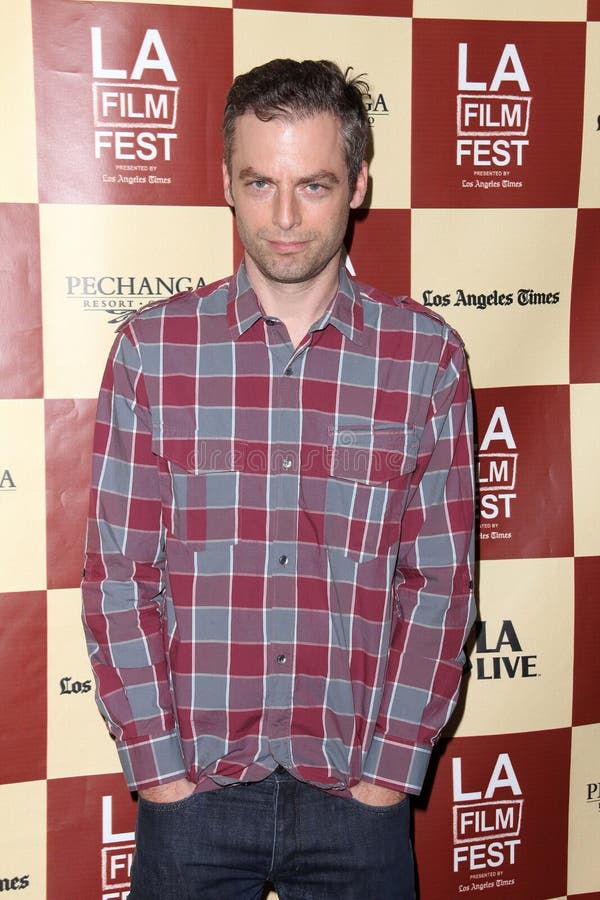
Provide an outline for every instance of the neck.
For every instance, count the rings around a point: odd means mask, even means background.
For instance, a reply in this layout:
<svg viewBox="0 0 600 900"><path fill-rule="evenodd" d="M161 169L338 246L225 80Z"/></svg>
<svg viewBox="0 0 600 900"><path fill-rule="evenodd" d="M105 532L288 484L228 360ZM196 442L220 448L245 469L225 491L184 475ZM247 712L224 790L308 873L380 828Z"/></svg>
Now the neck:
<svg viewBox="0 0 600 900"><path fill-rule="evenodd" d="M281 283L270 280L260 271L252 260L246 254L245 263L249 279L265 314L279 319L285 324L294 346L298 345L314 323L320 319L337 292L339 280L339 268L341 252L328 263L325 269L312 279L297 283Z"/></svg>

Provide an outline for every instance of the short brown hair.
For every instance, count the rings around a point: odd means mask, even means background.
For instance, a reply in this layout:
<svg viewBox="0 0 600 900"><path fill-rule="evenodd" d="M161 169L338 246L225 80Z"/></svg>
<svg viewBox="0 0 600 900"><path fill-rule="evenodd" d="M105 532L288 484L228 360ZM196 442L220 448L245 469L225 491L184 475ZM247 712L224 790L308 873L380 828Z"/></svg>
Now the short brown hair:
<svg viewBox="0 0 600 900"><path fill-rule="evenodd" d="M236 77L228 93L223 118L224 157L227 168L231 173L231 160L236 119L251 111L264 122L276 118L307 118L320 113L331 113L340 121L350 189L354 190L362 162L365 158L369 132L368 118L363 99L369 89L362 76L350 77L351 69L344 72L332 61L275 59Z"/></svg>

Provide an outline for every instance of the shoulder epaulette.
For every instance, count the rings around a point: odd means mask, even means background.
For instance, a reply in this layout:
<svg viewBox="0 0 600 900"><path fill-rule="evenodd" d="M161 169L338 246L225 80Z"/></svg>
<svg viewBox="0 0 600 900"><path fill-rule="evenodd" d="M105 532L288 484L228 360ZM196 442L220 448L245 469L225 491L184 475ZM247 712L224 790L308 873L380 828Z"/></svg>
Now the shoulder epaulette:
<svg viewBox="0 0 600 900"><path fill-rule="evenodd" d="M462 346L463 340L455 329L436 311L425 306L408 296L395 296L394 301L397 306L406 308L418 315L426 316L439 324L453 334Z"/></svg>
<svg viewBox="0 0 600 900"><path fill-rule="evenodd" d="M212 293L220 288L225 284L229 282L230 278L225 278L200 287L192 290L183 291L166 298L150 302L131 312L117 328L117 332L121 331L138 318L144 314L155 309L159 309L168 305L175 301L191 296L193 296L199 299Z"/></svg>

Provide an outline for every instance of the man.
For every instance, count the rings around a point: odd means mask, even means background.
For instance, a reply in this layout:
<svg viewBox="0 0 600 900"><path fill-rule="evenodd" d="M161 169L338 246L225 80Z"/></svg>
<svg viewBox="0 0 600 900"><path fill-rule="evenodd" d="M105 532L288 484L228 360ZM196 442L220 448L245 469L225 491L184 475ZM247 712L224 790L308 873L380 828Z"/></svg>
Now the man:
<svg viewBox="0 0 600 900"><path fill-rule="evenodd" d="M115 736L129 786L139 792L138 821L131 898L259 898L266 880L274 884L282 900L414 897L408 799L421 788L433 744L454 707L462 670L462 648L472 620L473 482L469 388L461 340L444 322L411 300L391 297L350 279L341 262L349 210L360 207L367 189L367 122L360 82L348 80L332 62L276 60L235 79L225 108L223 181L245 251L245 262L232 278L145 308L122 326L104 376L98 410L84 594L84 616L101 709Z"/></svg>

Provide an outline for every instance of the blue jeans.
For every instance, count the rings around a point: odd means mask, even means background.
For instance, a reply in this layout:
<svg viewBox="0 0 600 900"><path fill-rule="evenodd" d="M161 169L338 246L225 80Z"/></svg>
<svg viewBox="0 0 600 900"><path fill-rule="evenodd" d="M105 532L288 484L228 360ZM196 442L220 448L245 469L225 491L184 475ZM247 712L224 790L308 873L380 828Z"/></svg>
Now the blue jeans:
<svg viewBox="0 0 600 900"><path fill-rule="evenodd" d="M410 811L408 799L390 807L375 807L331 794L293 778L280 768L262 782L237 784L212 791L192 794L188 799L164 804L139 800L135 858L133 862L130 900L260 900L266 880L272 882L281 900L414 900L414 869L409 833Z"/></svg>

